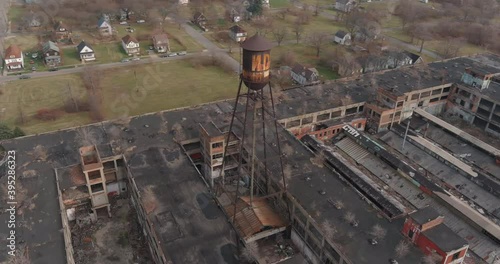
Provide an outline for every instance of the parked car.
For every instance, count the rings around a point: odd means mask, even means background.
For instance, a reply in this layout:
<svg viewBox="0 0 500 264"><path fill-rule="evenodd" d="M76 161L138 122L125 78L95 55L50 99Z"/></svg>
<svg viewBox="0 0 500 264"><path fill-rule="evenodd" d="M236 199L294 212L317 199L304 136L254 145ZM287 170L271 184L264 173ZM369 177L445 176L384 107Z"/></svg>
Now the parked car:
<svg viewBox="0 0 500 264"><path fill-rule="evenodd" d="M131 60L127 59L123 59L120 61L124 63L125 62L129 62Z"/></svg>
<svg viewBox="0 0 500 264"><path fill-rule="evenodd" d="M129 24L125 21L123 21L118 24L122 25L126 25Z"/></svg>
<svg viewBox="0 0 500 264"><path fill-rule="evenodd" d="M168 54L168 57L173 57L177 56L177 53L172 53Z"/></svg>
<svg viewBox="0 0 500 264"><path fill-rule="evenodd" d="M135 57L130 60L135 61L141 60L140 59L140 57Z"/></svg>
<svg viewBox="0 0 500 264"><path fill-rule="evenodd" d="M58 71L58 68L51 68L47 71L52 71L50 72L54 71Z"/></svg>
<svg viewBox="0 0 500 264"><path fill-rule="evenodd" d="M31 54L31 58L34 59L36 59L38 57L38 53L36 52L35 52Z"/></svg>
<svg viewBox="0 0 500 264"><path fill-rule="evenodd" d="M32 67L31 68L32 71L36 71L36 67L34 66Z"/></svg>
<svg viewBox="0 0 500 264"><path fill-rule="evenodd" d="M141 23L145 23L145 20L139 20L136 22L140 24Z"/></svg>
<svg viewBox="0 0 500 264"><path fill-rule="evenodd" d="M27 75L22 75L18 78L21 79L30 79L31 77Z"/></svg>
<svg viewBox="0 0 500 264"><path fill-rule="evenodd" d="M169 57L168 54L162 54L158 56L161 58L165 58Z"/></svg>
<svg viewBox="0 0 500 264"><path fill-rule="evenodd" d="M182 56L187 54L187 52L185 51L181 51L183 52L178 52L177 55Z"/></svg>

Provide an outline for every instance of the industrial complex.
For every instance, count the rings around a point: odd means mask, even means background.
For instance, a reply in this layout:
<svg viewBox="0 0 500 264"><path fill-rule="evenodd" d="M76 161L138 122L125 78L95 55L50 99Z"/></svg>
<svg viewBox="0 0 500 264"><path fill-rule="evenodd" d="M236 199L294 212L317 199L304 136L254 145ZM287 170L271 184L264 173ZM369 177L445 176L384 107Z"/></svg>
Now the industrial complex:
<svg viewBox="0 0 500 264"><path fill-rule="evenodd" d="M17 250L24 250L32 263L337 263L343 264L430 263L456 264L461 263L500 264L500 81L500 56L490 54L462 57L341 79L316 85L280 90L271 86L270 55L272 45L257 35L243 42L243 67L240 83L234 83L236 99L121 119L0 142L5 154L2 161L2 176L7 172L7 151L16 150L16 242ZM9 222L8 206L7 177L0 177L1 222ZM0 229L2 241L10 235L5 224ZM7 261L9 251L1 250L0 261Z"/></svg>

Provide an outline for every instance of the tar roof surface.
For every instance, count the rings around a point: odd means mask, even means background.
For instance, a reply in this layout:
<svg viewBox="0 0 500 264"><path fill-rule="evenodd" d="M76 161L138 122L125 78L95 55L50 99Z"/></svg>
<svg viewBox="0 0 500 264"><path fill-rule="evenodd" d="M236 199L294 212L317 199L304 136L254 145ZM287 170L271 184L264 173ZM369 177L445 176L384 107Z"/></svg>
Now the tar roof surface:
<svg viewBox="0 0 500 264"><path fill-rule="evenodd" d="M440 215L437 211L430 207L425 207L409 215L417 223L421 225L433 220L439 217Z"/></svg>
<svg viewBox="0 0 500 264"><path fill-rule="evenodd" d="M423 232L424 235L434 243L441 249L446 252L448 252L459 249L468 244L464 239L459 236L448 227L443 224L441 224L434 227Z"/></svg>
<svg viewBox="0 0 500 264"><path fill-rule="evenodd" d="M175 143L165 148L153 148L134 154L128 163L135 182L140 191L145 203L154 203L154 205L146 205L154 208L148 216L154 227L159 239L166 257L175 263L237 263L234 254L236 248L230 227L221 209L217 206L194 168Z"/></svg>

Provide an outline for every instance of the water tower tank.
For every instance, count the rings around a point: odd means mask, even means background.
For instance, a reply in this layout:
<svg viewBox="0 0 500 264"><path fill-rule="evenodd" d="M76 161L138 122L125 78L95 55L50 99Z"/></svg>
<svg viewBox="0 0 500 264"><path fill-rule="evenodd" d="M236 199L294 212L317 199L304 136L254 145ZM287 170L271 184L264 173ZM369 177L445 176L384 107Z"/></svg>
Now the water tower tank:
<svg viewBox="0 0 500 264"><path fill-rule="evenodd" d="M263 37L256 34L242 43L241 46L243 50L243 60L242 64L243 68L242 74L242 78L245 84L249 89L256 90L260 90L269 82L270 74L270 65L271 61L270 54L270 50L274 45Z"/></svg>

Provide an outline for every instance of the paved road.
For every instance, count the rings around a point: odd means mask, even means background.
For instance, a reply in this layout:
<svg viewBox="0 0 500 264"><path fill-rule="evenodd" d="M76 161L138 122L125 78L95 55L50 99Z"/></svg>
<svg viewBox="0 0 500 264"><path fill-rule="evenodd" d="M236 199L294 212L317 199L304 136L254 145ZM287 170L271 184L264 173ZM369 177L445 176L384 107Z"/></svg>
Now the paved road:
<svg viewBox="0 0 500 264"><path fill-rule="evenodd" d="M221 57L229 63L234 71L237 72L241 71L240 70L240 66L239 62L235 60L235 59L228 55L227 50L219 48L218 46L208 39L201 33L188 24L183 22L182 26L185 31L194 39L200 44L207 50L216 54Z"/></svg>
<svg viewBox="0 0 500 264"><path fill-rule="evenodd" d="M138 65L159 62L177 60L189 58L198 56L202 54L202 51L197 53L190 53L184 56L180 56L164 58L159 57L153 58L143 59L138 61L124 62L118 62L103 64L98 64L95 66L101 69L106 69L124 67L134 65ZM84 67L74 67L76 68L62 69L58 71L50 72L36 72L25 74L33 78L54 76L82 72L84 69ZM0 79L0 84L10 81L17 80L19 79L19 76L7 76Z"/></svg>

